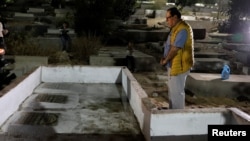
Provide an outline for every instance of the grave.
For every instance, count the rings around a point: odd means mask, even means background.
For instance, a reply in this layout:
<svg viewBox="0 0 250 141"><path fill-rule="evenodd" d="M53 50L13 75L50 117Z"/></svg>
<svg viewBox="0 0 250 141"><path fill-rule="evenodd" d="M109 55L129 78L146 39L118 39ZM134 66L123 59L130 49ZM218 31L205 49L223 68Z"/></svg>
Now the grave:
<svg viewBox="0 0 250 141"><path fill-rule="evenodd" d="M41 66L36 69L19 80L11 86L7 87L2 91L0 101L0 110L2 111L0 119L1 130L0 135L0 140L6 140L10 141L19 140L34 140L39 139L68 140L75 141L80 139L93 140L123 140L156 141L165 140L182 141L189 140L193 141L202 140L207 140L208 126L212 124L223 125L238 125L249 124L250 116L236 108L216 108L184 109L168 110L153 108L150 99L127 68L122 67L72 66L67 66ZM8 102L8 110L4 110L5 106ZM9 103L10 99L14 102Z"/></svg>
<svg viewBox="0 0 250 141"><path fill-rule="evenodd" d="M45 9L41 8L32 8L30 7L27 11L27 13L35 13L33 14L38 13L44 13L45 11Z"/></svg>
<svg viewBox="0 0 250 141"><path fill-rule="evenodd" d="M230 98L237 99L237 97L242 96L250 98L250 94L248 90L246 89L250 87L250 76L246 75L240 75L230 74L230 75L229 79L223 80L221 78L221 74L209 73L211 74L205 73L192 73L187 77L186 88L196 94L212 97L212 96L217 97L225 97Z"/></svg>
<svg viewBox="0 0 250 141"><path fill-rule="evenodd" d="M101 49L100 50L98 54L99 55L91 55L90 58L90 62L89 62L91 66L126 66L126 58L127 52L126 47L106 47ZM137 50L134 50L133 57L134 55L135 63L135 71L153 71L157 69L157 63L154 57L143 53Z"/></svg>
<svg viewBox="0 0 250 141"><path fill-rule="evenodd" d="M13 20L18 21L34 21L35 18L34 14L30 13L26 13L16 12L14 14Z"/></svg>
<svg viewBox="0 0 250 141"><path fill-rule="evenodd" d="M73 16L73 10L69 9L54 9L54 13L57 14L55 16L56 18L60 18L64 17L68 14L72 14Z"/></svg>
<svg viewBox="0 0 250 141"><path fill-rule="evenodd" d="M47 37L59 37L60 34L61 36L61 33L59 29L49 28L47 29L47 33L45 33L46 38ZM69 29L68 35L72 37L75 37L76 36L75 33L74 29Z"/></svg>
<svg viewBox="0 0 250 141"><path fill-rule="evenodd" d="M247 66L250 66L250 44L242 43L233 43L223 42L222 45L223 48L227 50L234 51L235 51L236 60L241 62L242 63Z"/></svg>
<svg viewBox="0 0 250 141"><path fill-rule="evenodd" d="M215 58L226 59L228 56L228 54L221 52L223 53L215 52L195 52L194 57L197 58Z"/></svg>
<svg viewBox="0 0 250 141"><path fill-rule="evenodd" d="M225 64L229 64L229 61L223 59L215 58L195 58L195 62L194 66L191 71L194 72L198 72L215 73L220 73L222 69Z"/></svg>

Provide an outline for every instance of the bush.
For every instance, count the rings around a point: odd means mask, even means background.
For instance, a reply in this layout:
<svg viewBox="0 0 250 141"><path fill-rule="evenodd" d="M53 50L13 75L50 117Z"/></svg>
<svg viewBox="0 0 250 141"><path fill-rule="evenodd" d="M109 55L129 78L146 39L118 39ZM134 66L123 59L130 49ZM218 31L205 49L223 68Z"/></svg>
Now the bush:
<svg viewBox="0 0 250 141"><path fill-rule="evenodd" d="M47 49L39 47L36 43L38 41L31 39L33 40L28 40L30 37L30 35L25 32L13 32L6 38L7 52L5 53L12 55L19 55L36 56L50 56L50 55L55 53L56 51L55 49L51 48L50 49L46 48Z"/></svg>
<svg viewBox="0 0 250 141"><path fill-rule="evenodd" d="M92 55L97 54L99 49L103 46L102 45L100 37L92 36L86 36L82 37L79 37L75 39L72 43L72 46L71 51L73 55L73 56L79 60L89 60L89 56Z"/></svg>

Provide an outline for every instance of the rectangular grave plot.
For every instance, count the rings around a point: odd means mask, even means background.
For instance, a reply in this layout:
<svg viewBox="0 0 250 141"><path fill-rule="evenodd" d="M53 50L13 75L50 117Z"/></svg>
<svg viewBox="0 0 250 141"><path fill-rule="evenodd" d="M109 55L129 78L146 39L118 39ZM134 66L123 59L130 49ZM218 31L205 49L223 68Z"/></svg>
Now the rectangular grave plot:
<svg viewBox="0 0 250 141"><path fill-rule="evenodd" d="M67 96L61 95L56 95L44 94L40 94L36 97L36 101L41 102L57 103L66 103L68 98Z"/></svg>
<svg viewBox="0 0 250 141"><path fill-rule="evenodd" d="M35 125L42 126L40 125L45 126L53 126L57 125L59 116L61 114L57 113L41 113L27 112L29 113L26 113L22 116L21 116L17 123L20 124Z"/></svg>

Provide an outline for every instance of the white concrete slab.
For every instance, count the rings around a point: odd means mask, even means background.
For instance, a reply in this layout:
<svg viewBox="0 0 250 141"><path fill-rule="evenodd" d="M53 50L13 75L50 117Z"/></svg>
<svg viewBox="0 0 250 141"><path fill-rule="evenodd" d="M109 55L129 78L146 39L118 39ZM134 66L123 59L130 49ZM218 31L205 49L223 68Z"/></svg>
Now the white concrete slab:
<svg viewBox="0 0 250 141"><path fill-rule="evenodd" d="M30 7L29 9L28 7L27 13L44 13L45 11L45 9L43 8L34 8Z"/></svg>
<svg viewBox="0 0 250 141"><path fill-rule="evenodd" d="M41 66L25 77L20 81L14 82L14 85L4 88L0 102L1 113L0 120L1 129L0 135L8 139L13 137L28 138L26 137L37 138L51 138L52 136L58 140L66 139L65 133L76 139L80 135L84 138L90 134L107 135L112 135L116 134L125 135L138 135L141 131L147 141L165 139L176 138L173 140L195 140L206 137L208 124L249 124L250 116L241 111L236 109L217 108L205 109L158 110L148 107L142 100L147 99L147 95L140 85L126 67L108 67L86 66ZM68 101L61 103L56 103L45 101L37 101L37 96L45 94L55 96L67 96ZM201 73L198 79L204 79L204 81L213 81L217 76L203 76ZM34 115L43 113L44 118L29 115ZM41 126L41 121L50 125ZM48 120L46 114L53 115ZM32 117L36 124L32 126ZM8 110L5 109L8 104ZM244 80L243 77L240 81Z"/></svg>
<svg viewBox="0 0 250 141"><path fill-rule="evenodd" d="M250 86L250 76L246 75L240 75L230 74L230 75L229 79L223 80L221 78L221 74L203 73L189 73L191 74L187 77L186 88L198 95L211 96L228 97L232 98L236 98L239 96L243 96L250 97L249 93L246 92L248 91L242 91Z"/></svg>

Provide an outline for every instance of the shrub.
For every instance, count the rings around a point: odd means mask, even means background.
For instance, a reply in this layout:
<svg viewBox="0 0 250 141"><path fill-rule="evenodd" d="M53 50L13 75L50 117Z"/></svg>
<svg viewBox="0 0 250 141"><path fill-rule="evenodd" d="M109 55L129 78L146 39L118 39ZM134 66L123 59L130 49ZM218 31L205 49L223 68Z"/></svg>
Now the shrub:
<svg viewBox="0 0 250 141"><path fill-rule="evenodd" d="M39 47L36 43L37 41L32 38L32 40L28 40L30 37L30 35L25 32L13 32L6 38L7 52L5 53L12 55L19 55L36 56L50 56L50 55L55 53L56 51L55 49L51 48L43 48Z"/></svg>
<svg viewBox="0 0 250 141"><path fill-rule="evenodd" d="M98 50L102 47L102 45L100 37L92 36L84 36L82 37L78 37L72 42L72 46L71 51L73 55L76 59L83 60L89 60L90 55L92 55L97 54Z"/></svg>

